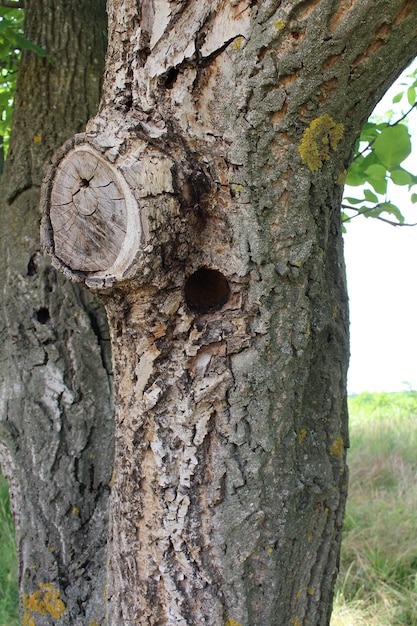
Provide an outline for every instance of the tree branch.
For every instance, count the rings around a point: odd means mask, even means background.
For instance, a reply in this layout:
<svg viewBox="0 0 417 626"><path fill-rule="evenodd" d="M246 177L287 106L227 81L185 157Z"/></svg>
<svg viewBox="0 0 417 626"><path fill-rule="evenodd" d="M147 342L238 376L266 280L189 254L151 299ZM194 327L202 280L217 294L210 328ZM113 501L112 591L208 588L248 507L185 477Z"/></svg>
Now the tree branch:
<svg viewBox="0 0 417 626"><path fill-rule="evenodd" d="M342 204L341 207L342 209L356 211L356 215L342 219L343 223L349 222L353 219L359 216L367 213L374 210L377 207L372 207L362 210L357 209L354 207L348 205ZM417 226L417 223L393 222L395 221L379 216L373 216L374 219L377 219L383 222L393 226L403 226L412 227Z"/></svg>
<svg viewBox="0 0 417 626"><path fill-rule="evenodd" d="M0 0L0 6L7 8L22 9L24 8L23 1L19 0Z"/></svg>

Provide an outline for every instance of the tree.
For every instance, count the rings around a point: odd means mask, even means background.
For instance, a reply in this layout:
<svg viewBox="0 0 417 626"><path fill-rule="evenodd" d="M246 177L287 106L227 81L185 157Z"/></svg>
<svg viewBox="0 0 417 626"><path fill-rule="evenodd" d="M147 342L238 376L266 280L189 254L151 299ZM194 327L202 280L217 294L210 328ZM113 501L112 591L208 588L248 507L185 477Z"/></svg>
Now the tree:
<svg viewBox="0 0 417 626"><path fill-rule="evenodd" d="M111 333L116 395L115 448L108 544L107 612L109 624L328 624L338 559L347 483L345 452L348 443L345 381L348 357L347 299L342 252L340 209L344 178L360 130L379 98L417 51L417 8L412 1L297 0L290 2L141 2L109 0L109 51L99 113L55 154L43 188L43 241L55 264L67 277L99 294L106 307ZM82 623L75 607L82 587L77 568L70 581L62 577L65 551L61 549L46 579L32 578L23 597L27 623ZM56 394L46 409L60 412L56 426L74 405L75 391L93 366L72 358L71 344L64 342L76 385L63 367L58 379L39 356L45 388ZM77 448L71 465L66 440L53 457L59 476L76 476L83 444ZM11 429L9 416L8 450L15 471L22 431ZM53 328L50 307L41 303L34 313L43 333ZM92 427L87 438L97 452L109 441L108 418L106 434ZM99 389L91 382L86 397L109 398L105 366ZM74 540L61 517L56 524L64 547ZM84 427L72 420L70 441L86 434ZM11 493L30 493L19 475ZM103 619L93 613L98 604L86 602L90 623ZM87 530L104 530L85 514ZM41 600L56 612L40 616ZM41 541L38 559L44 563L46 543ZM84 310L92 311L92 301L84 294ZM55 503L49 501L43 507L47 518ZM102 490L109 466L103 459ZM52 446L57 439L50 432L44 443ZM32 507L43 499L31 496Z"/></svg>

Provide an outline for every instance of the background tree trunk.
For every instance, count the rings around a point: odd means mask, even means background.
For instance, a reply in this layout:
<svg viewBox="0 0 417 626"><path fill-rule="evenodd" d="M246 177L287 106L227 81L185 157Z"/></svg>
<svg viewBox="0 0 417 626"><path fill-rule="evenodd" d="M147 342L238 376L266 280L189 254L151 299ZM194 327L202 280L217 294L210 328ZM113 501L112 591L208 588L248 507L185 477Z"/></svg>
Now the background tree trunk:
<svg viewBox="0 0 417 626"><path fill-rule="evenodd" d="M104 61L107 25L104 0L63 1L59 0L27 0L25 12L26 37L46 49L52 60L43 59L30 52L23 52L16 95L10 151L2 180L0 254L1 313L0 318L0 461L9 482L16 525L19 557L23 623L41 625L62 623L83 625L103 623L105 610L103 604L108 499L113 457L112 379L109 337L104 309L96 298L65 280L39 252L39 188L52 152L69 136L81 129L98 108Z"/></svg>

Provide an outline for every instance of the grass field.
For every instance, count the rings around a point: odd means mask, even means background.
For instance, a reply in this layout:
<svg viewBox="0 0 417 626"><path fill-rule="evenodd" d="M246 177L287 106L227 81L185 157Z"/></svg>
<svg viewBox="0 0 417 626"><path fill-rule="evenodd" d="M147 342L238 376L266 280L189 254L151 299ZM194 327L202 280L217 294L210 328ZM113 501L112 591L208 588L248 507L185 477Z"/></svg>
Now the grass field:
<svg viewBox="0 0 417 626"><path fill-rule="evenodd" d="M0 473L0 626L19 626L18 612L17 607L18 602L17 587L17 561L15 544L13 523L9 505L8 487L4 478Z"/></svg>
<svg viewBox="0 0 417 626"><path fill-rule="evenodd" d="M331 626L417 626L417 392L390 394L361 394L350 399L351 433L351 448L349 452L350 484L340 571Z"/></svg>
<svg viewBox="0 0 417 626"><path fill-rule="evenodd" d="M341 569L337 586L331 626L417 626L417 392L365 394L350 398L351 432L351 448L349 452L350 480L349 496L342 549ZM16 559L12 521L9 508L7 484L0 474L0 626L18 626L17 608Z"/></svg>

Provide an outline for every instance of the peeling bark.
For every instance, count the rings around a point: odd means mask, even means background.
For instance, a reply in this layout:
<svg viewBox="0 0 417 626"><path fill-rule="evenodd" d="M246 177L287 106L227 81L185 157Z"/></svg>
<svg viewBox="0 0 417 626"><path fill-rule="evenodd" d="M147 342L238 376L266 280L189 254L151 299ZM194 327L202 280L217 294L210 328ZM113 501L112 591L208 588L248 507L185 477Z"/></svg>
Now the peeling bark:
<svg viewBox="0 0 417 626"><path fill-rule="evenodd" d="M108 550L107 611L110 625L329 624L347 488L346 449L347 445L346 376L348 356L348 321L340 217L343 178L359 131L381 94L417 51L417 6L405 0L326 0L185 2L109 0L109 50L100 109L82 134L56 153L43 188L43 240L55 266L100 295L108 312L116 385L115 454Z"/></svg>
<svg viewBox="0 0 417 626"><path fill-rule="evenodd" d="M112 228L105 249L121 249L113 265L80 268L63 252L53 215L62 211L53 201L63 193L55 170L67 167L59 154L44 187L44 242L56 265L100 294L107 310L111 332L116 386L116 449L111 511L107 600L109 624L328 624L337 568L346 491L348 319L340 218L343 179L359 129L386 88L417 50L416 6L399 0L370 1L212 2L135 2L109 2L110 39L100 113L89 122L82 144L117 178L122 177L125 203L139 219L132 235L138 246L125 256ZM79 245L69 232L69 248Z"/></svg>

